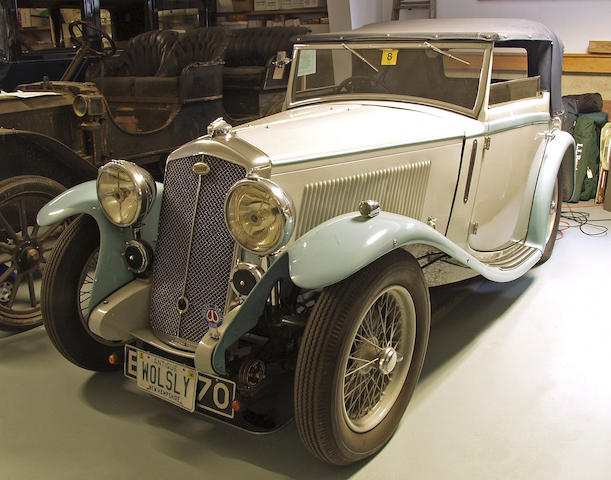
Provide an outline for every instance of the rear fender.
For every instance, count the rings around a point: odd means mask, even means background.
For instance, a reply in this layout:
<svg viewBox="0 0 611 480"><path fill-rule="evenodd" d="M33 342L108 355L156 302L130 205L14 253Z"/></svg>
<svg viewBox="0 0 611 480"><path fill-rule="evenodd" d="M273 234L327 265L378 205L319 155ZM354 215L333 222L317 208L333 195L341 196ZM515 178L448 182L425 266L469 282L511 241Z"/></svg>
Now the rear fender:
<svg viewBox="0 0 611 480"><path fill-rule="evenodd" d="M92 216L97 223L100 233L100 252L91 294L90 309L94 308L98 303L113 292L133 279L135 275L128 270L122 254L124 249L125 243L133 238L132 227L121 228L110 223L103 212L97 198L96 181L92 180L71 188L48 203L39 211L37 219L39 225L46 226L65 220L74 215L85 214ZM157 189L157 195L150 211L143 221L142 239L154 247L157 237L157 232L164 184L156 183Z"/></svg>
<svg viewBox="0 0 611 480"><path fill-rule="evenodd" d="M545 244L550 210L555 182L560 171L561 177L569 169L561 168L564 164L572 164L571 176L575 174L575 145L573 137L565 131L555 130L546 147L538 177L534 195L526 240L527 245L543 250ZM571 198L573 192L563 192L563 198ZM559 184L562 185L562 177Z"/></svg>

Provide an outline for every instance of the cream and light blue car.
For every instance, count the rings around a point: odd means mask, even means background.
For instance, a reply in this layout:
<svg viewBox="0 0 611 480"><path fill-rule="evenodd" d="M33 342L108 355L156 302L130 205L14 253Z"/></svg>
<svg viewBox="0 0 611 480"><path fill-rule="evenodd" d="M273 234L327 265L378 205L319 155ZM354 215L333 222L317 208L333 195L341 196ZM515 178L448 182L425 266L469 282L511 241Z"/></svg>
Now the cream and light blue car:
<svg viewBox="0 0 611 480"><path fill-rule="evenodd" d="M347 465L374 454L391 438L417 384L427 347L430 319L429 287L480 275L499 283L513 280L550 257L556 236L561 202L573 193L576 150L571 136L559 129L562 46L554 34L541 24L523 20L467 19L399 22L371 25L350 32L314 35L298 39L292 58L276 67L292 69L283 112L234 129L220 118L209 126L207 135L176 149L167 160L164 184L155 184L143 169L120 160L101 167L97 180L73 188L43 207L37 219L44 226L81 214L59 238L43 278L42 307L47 331L59 351L73 363L95 371L122 368L143 390L187 410L208 414L254 431L270 431L294 416L304 445L322 461Z"/></svg>

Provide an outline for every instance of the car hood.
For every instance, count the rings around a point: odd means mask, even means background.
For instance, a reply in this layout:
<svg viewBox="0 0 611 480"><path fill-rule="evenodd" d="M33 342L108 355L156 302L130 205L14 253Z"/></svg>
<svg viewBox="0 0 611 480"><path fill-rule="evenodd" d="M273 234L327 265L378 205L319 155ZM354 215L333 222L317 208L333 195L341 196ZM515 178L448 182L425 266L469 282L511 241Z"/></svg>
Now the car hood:
<svg viewBox="0 0 611 480"><path fill-rule="evenodd" d="M278 166L302 161L376 150L463 138L468 130L472 130L481 123L464 116L430 107L416 105L400 106L389 102L384 104L346 103L327 103L293 109L243 125L233 130L235 135L248 142L266 154L274 166Z"/></svg>

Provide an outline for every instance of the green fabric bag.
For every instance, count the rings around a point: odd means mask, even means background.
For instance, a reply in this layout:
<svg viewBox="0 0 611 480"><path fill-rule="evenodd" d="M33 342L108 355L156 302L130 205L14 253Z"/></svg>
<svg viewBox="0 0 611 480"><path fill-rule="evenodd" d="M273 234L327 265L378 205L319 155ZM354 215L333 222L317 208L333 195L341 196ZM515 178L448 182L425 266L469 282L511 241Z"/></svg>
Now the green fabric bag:
<svg viewBox="0 0 611 480"><path fill-rule="evenodd" d="M577 202L581 200L589 200L595 196L598 182L599 160L599 153L598 136L595 121L584 115L579 115L575 124L574 135L576 146L576 155L577 159L575 189L570 202Z"/></svg>

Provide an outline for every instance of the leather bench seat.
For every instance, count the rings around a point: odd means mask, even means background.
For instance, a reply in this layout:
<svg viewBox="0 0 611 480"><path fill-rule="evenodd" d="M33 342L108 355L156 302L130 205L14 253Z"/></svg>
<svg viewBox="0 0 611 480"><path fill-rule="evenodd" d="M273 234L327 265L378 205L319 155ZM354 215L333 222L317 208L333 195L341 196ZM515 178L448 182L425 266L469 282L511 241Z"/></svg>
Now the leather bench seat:
<svg viewBox="0 0 611 480"><path fill-rule="evenodd" d="M169 101L180 102L195 98L220 98L222 94L222 65L229 38L226 30L219 27L195 28L182 34L172 31L151 31L137 36L131 39L126 49L119 57L106 60L101 67L88 73L89 79L96 83L109 102L160 102Z"/></svg>
<svg viewBox="0 0 611 480"><path fill-rule="evenodd" d="M231 67L225 66L223 76L224 87L230 90L233 88L249 88L260 89L265 80L266 70L266 66L251 66Z"/></svg>
<svg viewBox="0 0 611 480"><path fill-rule="evenodd" d="M229 114L234 116L249 115L260 115L266 113L262 108L265 101L261 98L268 93L280 97L287 85L289 68L285 68L284 80L277 82L272 86L266 85L267 70L275 68L272 63L279 51L284 51L290 58L293 47L293 37L306 34L309 30L305 27L258 27L231 31L231 39L226 53L223 77L223 92L225 108Z"/></svg>

